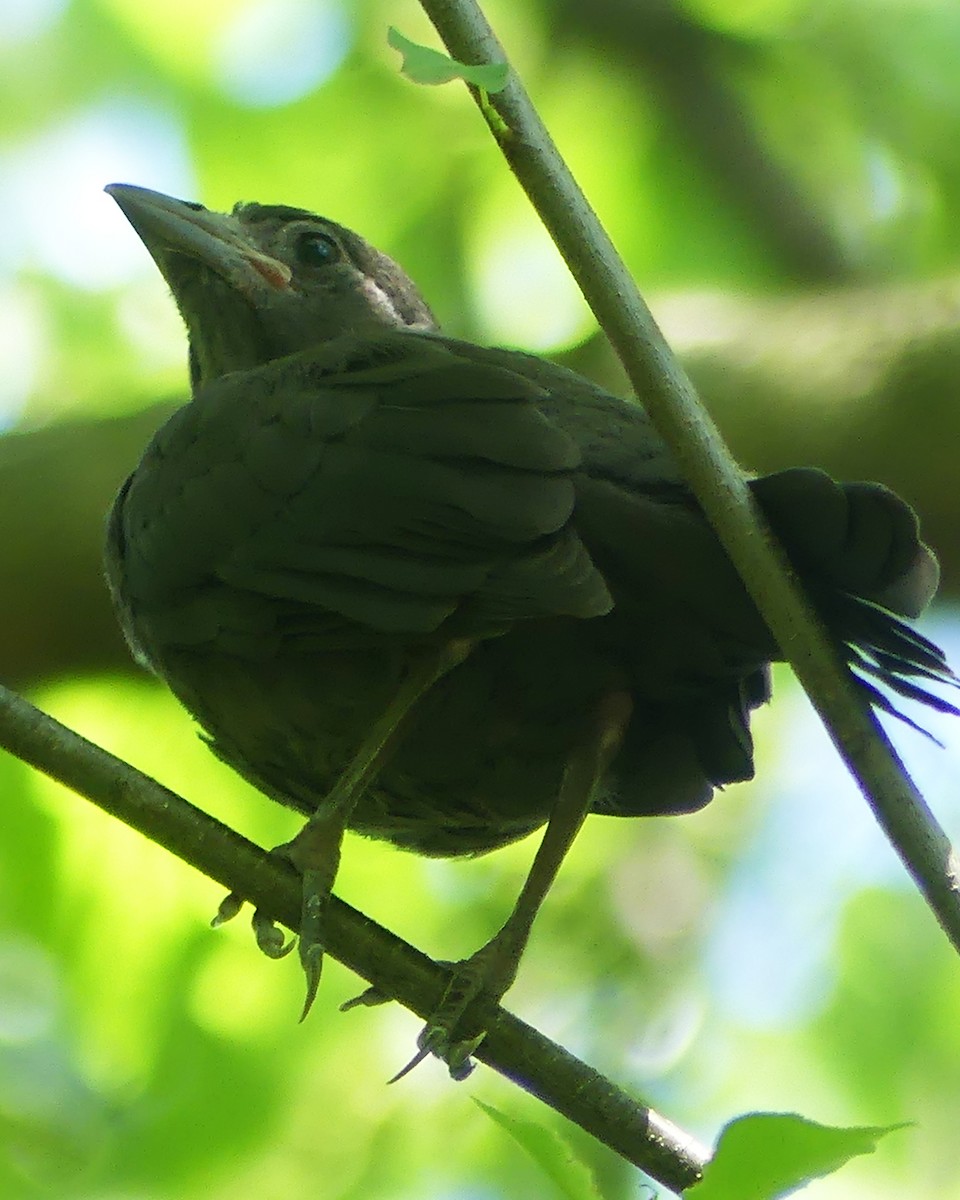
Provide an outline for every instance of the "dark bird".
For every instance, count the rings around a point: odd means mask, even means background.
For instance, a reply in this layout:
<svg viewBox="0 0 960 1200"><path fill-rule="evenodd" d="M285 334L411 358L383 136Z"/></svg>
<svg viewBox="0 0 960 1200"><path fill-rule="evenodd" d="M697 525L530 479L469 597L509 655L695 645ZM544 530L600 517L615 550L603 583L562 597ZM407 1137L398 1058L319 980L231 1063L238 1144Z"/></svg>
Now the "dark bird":
<svg viewBox="0 0 960 1200"><path fill-rule="evenodd" d="M440 1010L421 1036L421 1053L439 1053L459 1078L482 1032L464 1013L476 995L499 999L511 984L536 911L587 812L624 816L683 813L705 806L718 786L753 776L750 713L770 696L769 666L781 653L643 408L537 357L442 336L427 304L399 266L348 229L298 208L241 203L226 215L129 185L108 187L171 287L188 331L192 400L161 428L116 499L109 523L106 570L120 618L135 655L163 679L200 724L212 750L265 794L309 816L303 831L280 850L304 873L304 906L300 942L310 1001L320 975L325 911L346 827L431 856L489 851L548 825L517 906L497 936L457 967ZM954 681L941 651L898 619L917 616L936 591L939 570L909 505L878 483L837 483L818 469L796 468L753 480L749 486L872 703L895 712L885 689L957 713L922 684Z"/></svg>

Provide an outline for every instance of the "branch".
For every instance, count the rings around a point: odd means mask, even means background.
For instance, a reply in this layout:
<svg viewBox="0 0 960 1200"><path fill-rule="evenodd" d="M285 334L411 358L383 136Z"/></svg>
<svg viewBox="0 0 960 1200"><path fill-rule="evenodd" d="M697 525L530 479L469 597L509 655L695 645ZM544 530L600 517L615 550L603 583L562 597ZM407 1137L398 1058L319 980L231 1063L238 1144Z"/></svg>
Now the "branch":
<svg viewBox="0 0 960 1200"><path fill-rule="evenodd" d="M295 932L300 923L301 881L295 870L149 777L64 726L0 684L0 744L12 754L63 783L222 885L246 898ZM473 1055L524 1088L665 1186L680 1191L696 1182L706 1156L692 1139L648 1107L638 1103L609 1080L497 1005L484 1015L488 1035ZM326 950L382 992L426 1020L437 1007L448 980L448 972L405 942L343 902L332 897Z"/></svg>
<svg viewBox="0 0 960 1200"><path fill-rule="evenodd" d="M813 613L786 560L755 507L742 474L658 328L637 287L556 148L514 71L503 91L488 96L472 91L510 166L555 241L583 293L624 364L632 384L679 463L693 491L761 613L819 713L831 737L881 825L957 951L960 947L960 865L949 841L908 774L828 636ZM420 0L452 57L470 64L506 62L506 56L475 0Z"/></svg>
<svg viewBox="0 0 960 1200"><path fill-rule="evenodd" d="M676 0L639 4L634 0L595 0L587 6L580 0L559 0L557 26L562 35L573 28L579 39L592 43L607 62L614 61L642 88L647 85L659 102L660 111L672 118L673 138L685 142L712 175L718 195L735 206L794 281L819 283L851 277L855 266L843 244L816 205L769 150L723 69L727 64L739 64L761 51L697 23Z"/></svg>
<svg viewBox="0 0 960 1200"><path fill-rule="evenodd" d="M910 284L898 283L759 297L690 292L651 297L661 326L716 416L739 459L763 473L802 462L816 463L836 478L880 478L922 512L928 540L939 547L942 573L940 599L960 597L960 489L956 489L956 448L960 443L960 407L954 401L960 368L960 275ZM107 419L78 419L0 435L0 578L0 656L6 685L25 691L38 682L73 674L101 672L134 673L136 669L118 627L103 584L102 523L121 482L153 433L188 398L181 394L145 410ZM622 368L600 334L557 360L616 391L623 391Z"/></svg>
<svg viewBox="0 0 960 1200"><path fill-rule="evenodd" d="M0 490L5 499L0 511L0 648L4 682L16 687L31 681L105 669L129 669L131 659L110 606L103 578L103 522L118 488L154 432L173 411L172 405L157 406L119 419L75 419L0 436Z"/></svg>

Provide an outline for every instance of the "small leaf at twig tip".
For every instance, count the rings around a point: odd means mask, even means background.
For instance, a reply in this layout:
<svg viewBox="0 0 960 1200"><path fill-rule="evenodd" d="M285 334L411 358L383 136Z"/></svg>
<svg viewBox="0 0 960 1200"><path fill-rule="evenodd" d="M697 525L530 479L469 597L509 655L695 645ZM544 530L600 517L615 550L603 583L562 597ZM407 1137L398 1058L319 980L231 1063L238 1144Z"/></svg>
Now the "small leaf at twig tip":
<svg viewBox="0 0 960 1200"><path fill-rule="evenodd" d="M413 82L426 85L439 85L458 78L489 93L499 92L505 87L508 75L507 63L473 65L462 63L434 49L412 42L391 26L388 31L388 44L404 56L400 71Z"/></svg>
<svg viewBox="0 0 960 1200"><path fill-rule="evenodd" d="M706 1166L701 1181L683 1193L691 1200L778 1200L792 1194L814 1180L833 1172L857 1155L871 1153L881 1137L905 1126L835 1128L821 1125L795 1114L783 1113L754 1113L732 1120L721 1133L715 1155Z"/></svg>

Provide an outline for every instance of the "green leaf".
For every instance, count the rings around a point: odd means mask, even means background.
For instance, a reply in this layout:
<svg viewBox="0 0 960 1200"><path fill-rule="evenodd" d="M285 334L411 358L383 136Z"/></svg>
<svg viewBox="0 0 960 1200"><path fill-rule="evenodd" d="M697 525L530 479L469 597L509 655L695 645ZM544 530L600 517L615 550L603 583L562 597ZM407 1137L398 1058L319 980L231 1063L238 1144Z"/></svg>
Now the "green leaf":
<svg viewBox="0 0 960 1200"><path fill-rule="evenodd" d="M701 1181L683 1194L689 1200L778 1200L795 1192L813 1180L833 1172L855 1156L873 1152L880 1137L903 1126L838 1128L820 1125L794 1114L757 1113L732 1120L721 1133L715 1155L708 1164Z"/></svg>
<svg viewBox="0 0 960 1200"><path fill-rule="evenodd" d="M474 1101L491 1119L511 1136L538 1165L554 1185L553 1195L563 1200L601 1200L587 1166L573 1157L569 1147L553 1130L537 1123L506 1114L474 1097Z"/></svg>
<svg viewBox="0 0 960 1200"><path fill-rule="evenodd" d="M427 85L439 85L459 78L489 93L499 92L506 86L508 72L507 63L471 65L460 62L443 53L411 41L402 35L396 28L391 26L388 31L388 44L403 55L401 72L414 82Z"/></svg>

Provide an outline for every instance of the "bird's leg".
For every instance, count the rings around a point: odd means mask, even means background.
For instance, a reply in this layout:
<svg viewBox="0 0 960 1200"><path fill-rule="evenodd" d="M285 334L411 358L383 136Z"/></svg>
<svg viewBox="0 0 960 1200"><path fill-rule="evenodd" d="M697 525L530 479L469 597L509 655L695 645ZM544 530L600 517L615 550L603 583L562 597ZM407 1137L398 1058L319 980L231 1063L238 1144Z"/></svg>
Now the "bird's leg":
<svg viewBox="0 0 960 1200"><path fill-rule="evenodd" d="M418 1038L418 1055L391 1080L399 1079L431 1053L445 1061L454 1080L464 1079L474 1067L469 1057L486 1035L482 1027L460 1028L469 1005L480 996L490 1003L498 1003L513 983L536 916L594 800L610 762L619 749L633 707L628 693L608 693L596 710L594 722L584 740L573 747L566 764L558 796L530 870L512 912L494 937L470 957L456 964L439 1006Z"/></svg>
<svg viewBox="0 0 960 1200"><path fill-rule="evenodd" d="M320 980L324 948L326 912L339 864L342 839L356 804L376 779L401 735L404 718L427 691L468 656L476 643L471 638L452 639L433 652L417 658L385 711L374 723L351 761L299 833L291 840L274 848L274 852L293 862L303 876L301 921L299 931L299 955L306 979L306 995L301 1020L305 1018L315 998ZM293 945L283 946L283 937L271 919L258 911L253 917L258 946L271 957L282 957ZM236 910L236 898L231 894L224 902L214 923L228 919Z"/></svg>
<svg viewBox="0 0 960 1200"><path fill-rule="evenodd" d="M301 1020L307 1015L315 997L319 983L324 949L326 911L339 864L342 839L353 810L365 791L373 784L399 737L404 719L421 697L441 678L465 659L475 644L471 639L453 639L415 663L384 713L376 720L353 759L303 828L292 840L277 849L300 869L303 877L303 898L299 940L299 955L306 979L306 995Z"/></svg>

